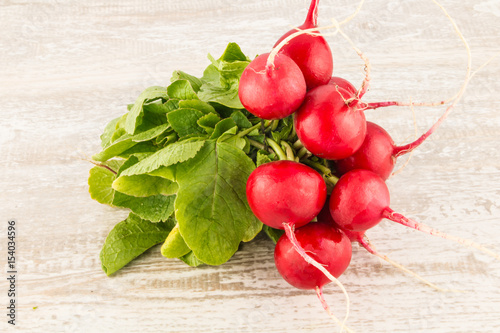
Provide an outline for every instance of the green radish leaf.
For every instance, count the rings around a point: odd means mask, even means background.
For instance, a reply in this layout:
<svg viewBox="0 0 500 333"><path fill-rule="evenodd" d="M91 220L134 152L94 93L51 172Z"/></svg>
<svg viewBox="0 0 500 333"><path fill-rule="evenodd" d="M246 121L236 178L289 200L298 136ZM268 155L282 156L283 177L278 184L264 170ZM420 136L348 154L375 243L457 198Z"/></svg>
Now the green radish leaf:
<svg viewBox="0 0 500 333"><path fill-rule="evenodd" d="M176 258L181 257L187 254L191 251L180 234L178 224L176 225L169 234L161 248L161 254L167 258Z"/></svg>
<svg viewBox="0 0 500 333"><path fill-rule="evenodd" d="M264 153L263 152L259 150L257 153L256 163L257 167L258 167L263 164L270 162L272 162L272 160L269 156L268 154Z"/></svg>
<svg viewBox="0 0 500 333"><path fill-rule="evenodd" d="M237 43L231 42L233 43L229 43L224 52L219 60L222 61L228 62L241 61L250 61L250 60L241 50L241 49Z"/></svg>
<svg viewBox="0 0 500 333"><path fill-rule="evenodd" d="M245 154L249 155L252 148L252 146L251 145L248 137L244 137L243 140L244 138L245 146L242 148L241 148L245 153Z"/></svg>
<svg viewBox="0 0 500 333"><path fill-rule="evenodd" d="M246 231L244 236L243 237L242 241L245 242L249 242L255 238L261 231L263 227L263 223L257 220L257 222L255 223L251 223L249 227Z"/></svg>
<svg viewBox="0 0 500 333"><path fill-rule="evenodd" d="M250 229L257 230L251 225L260 223L249 208L246 198L246 180L255 167L252 161L244 152L224 142L219 143L209 140L202 148L195 157L177 166L176 177L179 187L175 204L176 217L182 235L187 245L201 261L211 265L218 265L227 261L236 251L240 242L244 239L253 238L246 233Z"/></svg>
<svg viewBox="0 0 500 333"><path fill-rule="evenodd" d="M193 134L199 134L203 133L203 129L199 126L198 127L197 121L205 115L202 112L195 109L178 109L167 114L167 118L169 123L175 131L181 138Z"/></svg>
<svg viewBox="0 0 500 333"><path fill-rule="evenodd" d="M150 102L158 99L162 99L167 100L168 98L167 91L164 87L154 86L146 89L142 92L135 102L134 105L129 112L126 119L124 127L127 133L131 135L135 133L136 129L142 122L143 110L143 106L145 102Z"/></svg>
<svg viewBox="0 0 500 333"><path fill-rule="evenodd" d="M204 71L201 79L203 83L202 86L208 84L212 82L215 83L219 80L220 80L220 73L216 65L212 64L210 64ZM209 56L209 60L213 60L210 55ZM200 93L199 91L198 94Z"/></svg>
<svg viewBox="0 0 500 333"><path fill-rule="evenodd" d="M173 214L174 208L175 195L154 195L146 197L136 197L127 195L116 191L112 186L114 181L121 172L138 161L136 157L132 157L126 161L118 161L112 160L95 167L90 170L89 182L89 192L92 198L98 202L112 206L116 206L130 209L142 218L155 222L165 221Z"/></svg>
<svg viewBox="0 0 500 333"><path fill-rule="evenodd" d="M275 229L270 227L266 225L264 225L263 228L264 231L271 240L276 244L277 242L284 233L284 230Z"/></svg>
<svg viewBox="0 0 500 333"><path fill-rule="evenodd" d="M117 140L124 135L127 135L127 133L124 128L128 114L128 112L120 117L117 123L115 128L116 128L114 133L112 135L110 144Z"/></svg>
<svg viewBox="0 0 500 333"><path fill-rule="evenodd" d="M176 165L171 165L165 167L163 166L155 170L148 173L148 175L159 177L161 177L172 181L175 182L175 173Z"/></svg>
<svg viewBox="0 0 500 333"><path fill-rule="evenodd" d="M247 145L247 141L245 138L241 138L236 135L235 135L237 131L237 127L236 126L232 128L223 133L217 140L217 142L223 142L234 146L241 150L245 151L245 149Z"/></svg>
<svg viewBox="0 0 500 333"><path fill-rule="evenodd" d="M173 106L172 104L167 102L163 103L162 100L156 100L156 101L149 103L143 105L143 110L146 114L150 113L151 114L159 115L163 115L173 110L172 108Z"/></svg>
<svg viewBox="0 0 500 333"><path fill-rule="evenodd" d="M113 200L115 191L112 187L112 183L116 178L116 174L121 165L122 165L123 161L111 160L100 165L101 166L96 166L91 169L90 168L88 182L89 187L89 191L91 198L103 204L112 205Z"/></svg>
<svg viewBox="0 0 500 333"><path fill-rule="evenodd" d="M281 140L287 140L293 130L293 119L290 115L289 117L283 119L279 122L279 126L276 130L271 132L271 134L274 140L279 144L281 143Z"/></svg>
<svg viewBox="0 0 500 333"><path fill-rule="evenodd" d="M194 91L197 92L199 91L201 84L202 86L202 82L200 79L193 76L182 71L174 71L171 78L171 82L173 82L179 80L185 80L189 81Z"/></svg>
<svg viewBox="0 0 500 333"><path fill-rule="evenodd" d="M226 118L217 123L212 134L211 133L210 139L214 139L218 138L224 133L229 130L233 128L235 128L234 133L230 134L235 134L237 129L235 121L231 118Z"/></svg>
<svg viewBox="0 0 500 333"><path fill-rule="evenodd" d="M234 111L231 115L231 117L239 128L241 129L248 128L252 127L252 124L244 114L240 111Z"/></svg>
<svg viewBox="0 0 500 333"><path fill-rule="evenodd" d="M107 146L102 148L106 148L116 141L117 141L124 136L129 137L129 136L123 128L119 127L118 128L119 124L117 124L117 128L112 134L110 142L108 142Z"/></svg>
<svg viewBox="0 0 500 333"><path fill-rule="evenodd" d="M262 144L264 144L266 139L266 136L262 134L258 134L257 132L257 135L247 135L247 137L251 138L253 140L258 142Z"/></svg>
<svg viewBox="0 0 500 333"><path fill-rule="evenodd" d="M157 147L157 151L158 150L162 147L164 147L176 141L177 141L178 137L175 131L169 132L171 131L166 131L168 132L165 132L159 136L155 138L155 143Z"/></svg>
<svg viewBox="0 0 500 333"><path fill-rule="evenodd" d="M167 196L163 195L157 195L146 197L137 197L131 196L115 191L112 205L127 208L142 218L154 222L166 221L174 213L174 207L175 195L171 195Z"/></svg>
<svg viewBox="0 0 500 333"><path fill-rule="evenodd" d="M232 145L237 148L243 151L245 151L245 149L247 145L247 141L243 138L239 138L238 136L234 135L226 136L224 133L224 135L220 137L217 141L219 142L223 142Z"/></svg>
<svg viewBox="0 0 500 333"><path fill-rule="evenodd" d="M174 222L170 221L157 223L151 223L150 221L144 220L131 212L127 219L117 224L108 235L100 254L100 258L103 270L108 276L114 273L123 267L135 258L153 246L162 242L174 226Z"/></svg>
<svg viewBox="0 0 500 333"><path fill-rule="evenodd" d="M188 265L192 267L197 267L205 263L203 263L203 262L196 257L192 251L190 251L190 252L183 256L178 258Z"/></svg>
<svg viewBox="0 0 500 333"><path fill-rule="evenodd" d="M135 165L124 171L122 175L130 176L131 175L149 173L163 166L167 166L182 162L194 157L206 142L204 141L179 141L169 145L150 156L144 159Z"/></svg>
<svg viewBox="0 0 500 333"><path fill-rule="evenodd" d="M169 99L168 101L164 103L164 105L168 110L168 112L173 111L179 108L180 101L177 99Z"/></svg>
<svg viewBox="0 0 500 333"><path fill-rule="evenodd" d="M141 160L157 151L159 147L155 145L150 141L146 142L141 142L126 150L118 155L116 156L125 159L131 158L129 157L134 156Z"/></svg>
<svg viewBox="0 0 500 333"><path fill-rule="evenodd" d="M131 140L135 142L143 142L148 141L153 139L170 129L170 125L168 123L164 123L152 128L142 132L136 134L130 137Z"/></svg>
<svg viewBox="0 0 500 333"><path fill-rule="evenodd" d="M151 140L160 135L164 132L169 129L170 125L168 124L162 124L162 125L154 127L144 132L142 132L132 136L128 135L129 134L123 136L118 140L114 142L102 151L91 158L97 161L105 161L113 157L117 156L136 145L137 143Z"/></svg>
<svg viewBox="0 0 500 333"><path fill-rule="evenodd" d="M191 100L185 100L179 101L179 108L184 108L195 109L202 112L202 113L207 114L213 113L217 114L216 110L209 104L200 100L193 99Z"/></svg>
<svg viewBox="0 0 500 333"><path fill-rule="evenodd" d="M234 83L238 83L240 77L243 72L250 62L245 60L243 61L236 61L232 62L220 61L217 67L221 74L221 79L229 83L229 82Z"/></svg>
<svg viewBox="0 0 500 333"><path fill-rule="evenodd" d="M180 141L204 141L208 139L207 134L203 133L193 133L180 138L179 142Z"/></svg>
<svg viewBox="0 0 500 333"><path fill-rule="evenodd" d="M242 109L244 108L239 99L238 92L238 88L239 86L237 80L232 82L228 82L228 85L223 87L221 86L217 86L216 83L210 84L204 84L199 94L200 99L209 102L213 102L218 103L225 106L236 109Z"/></svg>
<svg viewBox="0 0 500 333"><path fill-rule="evenodd" d="M208 57L212 62L203 73L202 81L203 83L197 96L203 101L208 102L217 103L230 108L239 109L244 108L239 99L238 95L239 79L244 70L251 61L241 51L240 47L235 43L229 43L221 57L217 61L210 55Z"/></svg>
<svg viewBox="0 0 500 333"><path fill-rule="evenodd" d="M184 100L199 99L191 84L188 80L178 80L171 83L167 88L167 92L171 99L172 98L178 99L180 100Z"/></svg>
<svg viewBox="0 0 500 333"><path fill-rule="evenodd" d="M109 159L119 155L138 143L128 137L115 142L99 153L92 156L92 159L96 161L101 161L103 162Z"/></svg>
<svg viewBox="0 0 500 333"><path fill-rule="evenodd" d="M165 124L167 124L167 119L166 114L162 113L158 113L150 112L146 107L144 110L143 122L136 129L136 130L135 134L139 134L143 132L147 131L155 127Z"/></svg>
<svg viewBox="0 0 500 333"><path fill-rule="evenodd" d="M120 176L113 182L112 187L117 191L131 196L140 197L147 197L161 194L166 196L175 194L178 189L178 185L174 182L165 178L148 175L134 175L130 176Z"/></svg>
<svg viewBox="0 0 500 333"><path fill-rule="evenodd" d="M210 102L210 105L212 105L220 116L222 117L220 118L227 118L231 117L231 114L240 109L231 108L215 102ZM246 110L242 110L240 111L244 111Z"/></svg>
<svg viewBox="0 0 500 333"><path fill-rule="evenodd" d="M109 122L106 126L102 135L100 136L101 140L101 148L105 148L111 144L111 142L114 132L115 134L117 124L121 117L118 117Z"/></svg>
<svg viewBox="0 0 500 333"><path fill-rule="evenodd" d="M126 160L125 160L118 170L116 177L119 177L123 171L129 168L139 162L139 159L135 156L131 156Z"/></svg>
<svg viewBox="0 0 500 333"><path fill-rule="evenodd" d="M221 121L220 117L217 114L213 113L209 113L199 119L198 119L197 123L200 127L204 129L207 134L212 134L217 123Z"/></svg>

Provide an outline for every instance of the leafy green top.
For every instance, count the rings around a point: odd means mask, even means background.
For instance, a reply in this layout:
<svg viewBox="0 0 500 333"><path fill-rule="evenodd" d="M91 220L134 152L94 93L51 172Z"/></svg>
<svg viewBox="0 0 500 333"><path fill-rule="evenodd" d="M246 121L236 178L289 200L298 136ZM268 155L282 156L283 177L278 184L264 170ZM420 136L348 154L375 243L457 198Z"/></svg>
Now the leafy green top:
<svg viewBox="0 0 500 333"><path fill-rule="evenodd" d="M210 64L200 79L181 71L174 72L169 87L150 87L143 91L126 114L109 122L101 136L102 151L93 156L96 166L91 169L88 182L91 197L101 203L131 210L129 217L116 225L107 238L101 253L102 269L109 275L115 272L144 251L160 242L165 242L161 252L167 257L175 257L194 267L201 264L218 265L228 261L238 249L239 243L252 240L262 229L262 224L253 214L248 205L245 190L247 178L257 165L277 159L277 155L267 145L267 140L289 140L296 137L289 118L280 121L264 122L244 109L238 98L239 77L250 61L236 43L230 43L218 60L209 55ZM280 234L266 228L266 233L275 241Z"/></svg>

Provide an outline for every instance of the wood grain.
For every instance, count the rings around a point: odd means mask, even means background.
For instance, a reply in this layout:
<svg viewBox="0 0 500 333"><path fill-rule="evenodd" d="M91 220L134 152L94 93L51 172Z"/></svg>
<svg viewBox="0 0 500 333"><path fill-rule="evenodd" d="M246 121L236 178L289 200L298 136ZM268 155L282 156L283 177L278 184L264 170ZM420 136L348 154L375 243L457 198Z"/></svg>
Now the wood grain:
<svg viewBox="0 0 500 333"><path fill-rule="evenodd" d="M99 150L99 136L108 120L121 115L144 87L168 84L171 73L178 68L198 76L208 64L206 54L220 55L227 43L235 40L250 57L268 51L281 34L303 21L309 2L305 0L117 1L42 0L38 1L0 1L0 153L4 161L0 166L0 258L6 258L6 222L14 217L18 224L18 332L332 332L337 330L312 292L297 290L288 285L274 269L273 244L263 236L247 244L227 263L218 267L189 268L180 261L163 259L157 246L110 278L101 271L98 253L109 230L128 213L103 206L90 199L86 182L91 165L84 160ZM380 251L441 286L462 289L465 293L438 293L355 246L352 265L341 278L352 299L349 326L357 332L500 332L500 263L482 253L384 221L367 234ZM415 153L403 171L388 181L394 210L457 236L472 238L500 253L500 160L499 156L500 60L496 59L475 75L465 95L443 126ZM373 66L371 88L366 101L394 100L433 101L452 96L459 88L465 74L466 52L448 21L431 0L368 0L359 14L344 30L370 59ZM500 50L500 5L498 0L442 1L470 43L475 69ZM390 108L368 112L367 117L385 127L399 144L410 141L415 134L411 109ZM335 57L335 73L359 85L363 78L363 63L339 35L327 37ZM320 24L329 24L329 17L344 18L354 11L356 4L348 0L321 1ZM418 133L429 127L445 108L414 108ZM328 301L339 318L344 315L345 299L334 286L325 288ZM0 281L1 308L7 304L6 279ZM12 330L3 314L0 330Z"/></svg>

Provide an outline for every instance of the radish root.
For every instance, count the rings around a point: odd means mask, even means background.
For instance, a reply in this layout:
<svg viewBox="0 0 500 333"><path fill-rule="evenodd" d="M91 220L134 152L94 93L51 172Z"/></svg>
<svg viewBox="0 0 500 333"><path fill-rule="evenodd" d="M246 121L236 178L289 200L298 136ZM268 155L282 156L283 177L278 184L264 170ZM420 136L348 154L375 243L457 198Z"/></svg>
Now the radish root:
<svg viewBox="0 0 500 333"><path fill-rule="evenodd" d="M484 64L482 65L471 75L471 64L472 60L471 51L469 46L465 38L454 20L449 14L443 6L436 0L432 0L444 13L449 20L451 22L456 33L461 40L465 46L467 53L468 58L466 74L464 82L459 90L455 95L448 99L436 102L404 102L394 101L371 103L366 103L366 109L375 109L380 107L395 106L427 106L431 107L434 106L438 106L446 104L453 102L454 106L462 96L468 83L474 74L478 71L484 67L496 57L500 54L497 54L491 58ZM442 118L444 119L451 110L447 110ZM441 123L441 119L437 122ZM436 127L440 125L438 124Z"/></svg>
<svg viewBox="0 0 500 333"><path fill-rule="evenodd" d="M471 51L469 46L463 35L460 31L455 22L450 16L447 12L436 0L431 0L436 4L442 9L445 14L449 19L453 25L457 33L464 44L467 52L468 57L467 66L467 71L465 80L455 98L450 106L446 110L442 116L438 119L430 129L413 142L402 146L395 147L393 154L396 158L411 151L417 147L425 141L440 125L454 108L459 101L463 95L470 80L471 76Z"/></svg>
<svg viewBox="0 0 500 333"><path fill-rule="evenodd" d="M321 287L316 287L316 293L323 307L327 312L328 314L335 322L349 333L354 333L354 331L347 326L343 325L337 317L332 313L330 308L324 297L323 292Z"/></svg>
<svg viewBox="0 0 500 333"><path fill-rule="evenodd" d="M367 238L360 237L356 240L370 253L378 257L392 265L397 268L405 272L429 286L441 292L464 292L459 290L453 289L448 289L442 288L434 284L416 273L401 265L384 255L378 252L375 248L370 242Z"/></svg>
<svg viewBox="0 0 500 333"><path fill-rule="evenodd" d="M356 47L353 41L342 31L340 27L340 23L333 19L333 24L337 30L351 46L362 60L364 61L365 65L364 72L365 70L365 77L363 81L359 90L357 91L356 96L349 100L348 102L359 101L369 89L369 83L371 79L370 72L371 74L371 65L369 59L362 53L360 49Z"/></svg>
<svg viewBox="0 0 500 333"><path fill-rule="evenodd" d="M407 218L401 214L394 212L391 208L386 208L383 212L383 217L411 228L417 230L421 231L428 234L436 236L453 241L466 246L474 248L495 258L500 261L500 255L488 249L482 245L475 242L471 240L462 238L444 233L438 230L432 228L426 225Z"/></svg>
<svg viewBox="0 0 500 333"><path fill-rule="evenodd" d="M342 332L349 315L350 309L350 301L349 296L346 290L340 281L333 276L323 265L319 263L310 256L306 252L300 245L297 240L295 236L294 229L293 225L285 222L283 225L286 234L292 245L299 255L301 255L304 260L318 269L329 279L337 285L341 289L345 296L346 300L346 314L344 319L341 325L341 332Z"/></svg>

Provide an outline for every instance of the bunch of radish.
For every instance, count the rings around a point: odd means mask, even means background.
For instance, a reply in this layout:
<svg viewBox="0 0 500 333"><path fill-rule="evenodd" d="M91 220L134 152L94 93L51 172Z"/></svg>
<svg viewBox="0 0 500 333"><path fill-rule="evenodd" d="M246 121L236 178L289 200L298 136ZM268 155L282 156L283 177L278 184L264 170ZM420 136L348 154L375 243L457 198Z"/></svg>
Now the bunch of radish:
<svg viewBox="0 0 500 333"><path fill-rule="evenodd" d="M415 141L406 145L396 146L388 133L380 126L365 119L364 110L403 104L398 102L365 103L360 100L369 88L369 72L359 89L340 77L333 77L333 59L329 45L317 26L318 0L312 0L305 22L299 27L288 32L279 39L270 52L260 55L248 65L240 80L239 95L242 104L252 114L266 120L282 119L292 115L294 128L299 140L293 145L310 155L328 161L334 171L321 174L316 170L324 171L325 165L303 162L299 159L274 161L263 164L256 168L247 180L246 193L250 207L258 219L269 227L286 231L277 243L274 256L277 269L286 281L297 288L315 290L327 311L328 307L322 295L322 287L332 281L339 283L336 279L347 269L351 260L351 241L358 242L371 253L378 255L365 237L365 232L385 218L412 228L471 246L499 258L499 256L474 242L445 234L409 219L391 210L389 191L384 181L392 174L397 157L410 152L424 142L444 120L463 93L469 77L454 102L431 128Z"/></svg>

